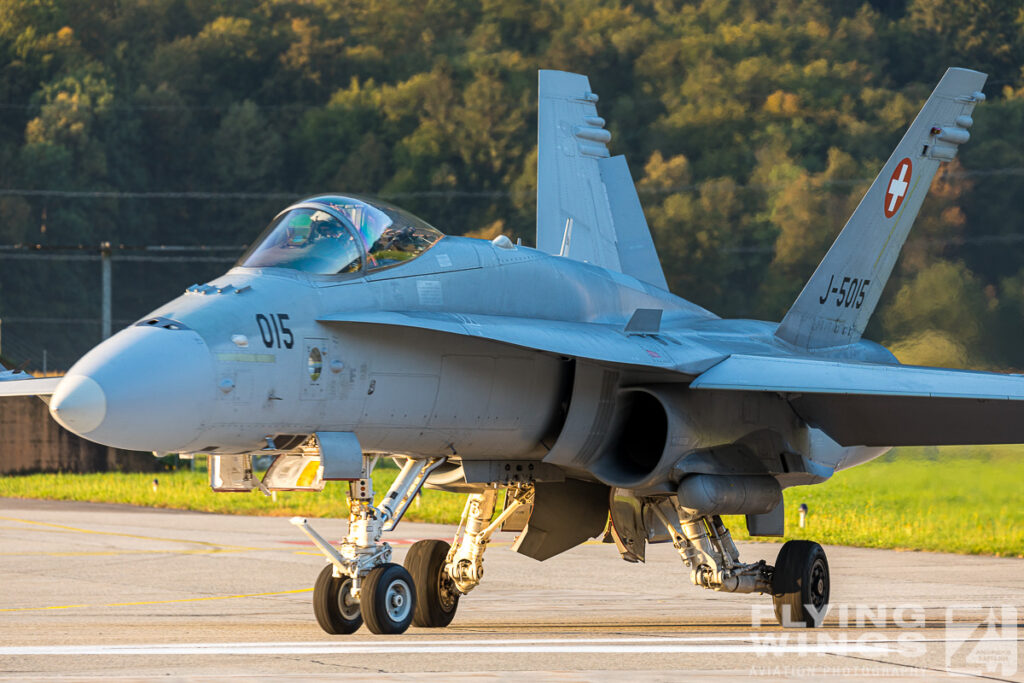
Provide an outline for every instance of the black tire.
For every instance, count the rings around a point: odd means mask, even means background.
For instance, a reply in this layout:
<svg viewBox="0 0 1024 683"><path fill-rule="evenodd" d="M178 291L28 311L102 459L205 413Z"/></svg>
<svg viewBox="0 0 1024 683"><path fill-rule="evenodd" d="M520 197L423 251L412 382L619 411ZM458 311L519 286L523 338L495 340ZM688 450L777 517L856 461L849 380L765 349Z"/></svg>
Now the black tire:
<svg viewBox="0 0 1024 683"><path fill-rule="evenodd" d="M414 582L406 569L399 564L389 563L372 569L362 582L360 603L365 624L370 631L376 634L399 634L405 632L411 623L416 603L416 591Z"/></svg>
<svg viewBox="0 0 1024 683"><path fill-rule="evenodd" d="M784 544L777 558L772 579L773 602L777 619L784 627L813 628L821 625L828 605L830 589L829 569L824 551L818 543L795 539Z"/></svg>
<svg viewBox="0 0 1024 683"><path fill-rule="evenodd" d="M420 540L411 546L406 556L404 565L410 574L415 585L417 599L413 615L412 624L418 627L437 628L449 626L455 615L460 595L452 580L444 570L445 563L451 544L441 540Z"/></svg>
<svg viewBox="0 0 1024 683"><path fill-rule="evenodd" d="M318 623L325 632L334 635L351 634L358 630L363 623L359 602L352 599L350 589L352 579L346 575L339 578L333 576L333 565L329 564L320 572L314 587L313 598L314 613Z"/></svg>

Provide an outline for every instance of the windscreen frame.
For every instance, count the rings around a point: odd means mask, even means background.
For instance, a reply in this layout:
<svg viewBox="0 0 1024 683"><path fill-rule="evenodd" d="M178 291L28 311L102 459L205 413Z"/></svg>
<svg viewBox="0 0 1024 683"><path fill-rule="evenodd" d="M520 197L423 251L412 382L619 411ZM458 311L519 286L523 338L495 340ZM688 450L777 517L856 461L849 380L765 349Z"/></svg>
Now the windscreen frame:
<svg viewBox="0 0 1024 683"><path fill-rule="evenodd" d="M302 201L288 206L277 213L268 223L257 239L246 250L233 267L240 268L262 269L267 268L281 268L305 275L309 277L339 279L353 279L363 277L367 274L368 253L359 232L343 214L328 205L313 201ZM277 227L276 223L281 217L289 212L298 209L304 209L324 212L337 219L348 232L359 251L360 257L360 269L351 272L319 273L281 266L248 266L244 263L255 253L272 233L271 226Z"/></svg>

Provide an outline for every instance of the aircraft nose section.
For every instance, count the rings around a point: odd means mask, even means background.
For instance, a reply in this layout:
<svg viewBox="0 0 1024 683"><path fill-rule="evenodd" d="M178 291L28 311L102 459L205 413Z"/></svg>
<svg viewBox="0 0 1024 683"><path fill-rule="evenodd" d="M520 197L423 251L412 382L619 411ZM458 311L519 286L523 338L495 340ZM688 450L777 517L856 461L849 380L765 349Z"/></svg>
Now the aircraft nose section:
<svg viewBox="0 0 1024 683"><path fill-rule="evenodd" d="M193 330L136 326L126 329L95 348L74 365L57 387L50 403L50 415L68 430L96 442L124 449L167 452L182 450L197 438L204 424L204 414L214 387L214 372L212 354L200 335Z"/></svg>
<svg viewBox="0 0 1024 683"><path fill-rule="evenodd" d="M106 414L106 396L99 384L87 375L68 375L60 382L50 402L50 413L57 422L70 431L80 434L91 432L101 425Z"/></svg>

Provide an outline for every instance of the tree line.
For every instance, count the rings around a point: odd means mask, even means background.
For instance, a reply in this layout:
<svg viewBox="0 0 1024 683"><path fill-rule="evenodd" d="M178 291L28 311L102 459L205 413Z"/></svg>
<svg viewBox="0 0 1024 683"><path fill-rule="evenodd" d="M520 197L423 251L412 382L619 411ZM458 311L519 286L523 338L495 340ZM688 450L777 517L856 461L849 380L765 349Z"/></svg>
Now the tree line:
<svg viewBox="0 0 1024 683"><path fill-rule="evenodd" d="M936 179L868 335L893 346L903 361L983 367L1024 367L1024 111L1024 2L991 0L814 1L703 0L424 0L415 4L372 0L0 0L0 244L244 245L291 199L327 190L388 197L450 234L534 238L537 70L545 67L587 73L612 134L611 150L627 155L672 290L720 314L779 320L945 69L953 64L988 72L987 101L976 109L972 139ZM78 261L38 263L25 259L0 263L0 318L88 317L98 312L98 265ZM132 264L115 269L115 318L136 318L195 280L212 277L230 263ZM66 364L96 341L97 330L5 323L2 333L31 349L53 344Z"/></svg>

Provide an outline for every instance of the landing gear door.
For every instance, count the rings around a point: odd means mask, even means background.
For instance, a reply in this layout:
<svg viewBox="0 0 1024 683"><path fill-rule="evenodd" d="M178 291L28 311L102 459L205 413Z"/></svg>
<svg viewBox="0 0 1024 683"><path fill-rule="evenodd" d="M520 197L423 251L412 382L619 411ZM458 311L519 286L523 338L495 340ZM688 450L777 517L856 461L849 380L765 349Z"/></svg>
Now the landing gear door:
<svg viewBox="0 0 1024 683"><path fill-rule="evenodd" d="M251 455L209 455L208 465L211 489L216 492L248 492L258 487L253 471Z"/></svg>
<svg viewBox="0 0 1024 683"><path fill-rule="evenodd" d="M629 562L644 562L647 533L643 523L643 513L641 501L634 496L618 488L612 488L610 498L611 535L622 557Z"/></svg>
<svg viewBox="0 0 1024 683"><path fill-rule="evenodd" d="M523 531L528 523L533 509L533 503L520 506L509 517L505 519L500 528L501 532L513 532L518 533ZM506 489L505 496L504 509L508 509L511 505L513 501L511 493L513 489Z"/></svg>
<svg viewBox="0 0 1024 683"><path fill-rule="evenodd" d="M325 484L320 467L320 458L315 455L304 454L300 455L284 454L277 456L264 475L263 483L269 491L309 491L318 492L324 490Z"/></svg>
<svg viewBox="0 0 1024 683"><path fill-rule="evenodd" d="M300 396L304 400L318 400L325 397L325 386L328 380L327 373L327 368L330 361L328 341L324 338L305 338L304 345L302 388Z"/></svg>

